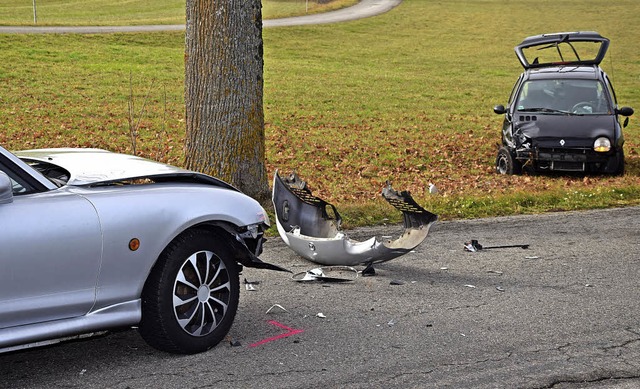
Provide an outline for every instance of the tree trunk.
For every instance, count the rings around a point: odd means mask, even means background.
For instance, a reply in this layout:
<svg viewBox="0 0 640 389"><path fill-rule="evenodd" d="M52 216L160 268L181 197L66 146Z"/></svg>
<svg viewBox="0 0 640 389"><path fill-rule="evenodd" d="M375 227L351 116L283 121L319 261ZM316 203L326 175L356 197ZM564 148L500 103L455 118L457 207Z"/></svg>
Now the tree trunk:
<svg viewBox="0 0 640 389"><path fill-rule="evenodd" d="M263 98L263 53L261 0L186 0L185 95L186 115L186 167L223 179L263 204L270 199L266 173Z"/></svg>

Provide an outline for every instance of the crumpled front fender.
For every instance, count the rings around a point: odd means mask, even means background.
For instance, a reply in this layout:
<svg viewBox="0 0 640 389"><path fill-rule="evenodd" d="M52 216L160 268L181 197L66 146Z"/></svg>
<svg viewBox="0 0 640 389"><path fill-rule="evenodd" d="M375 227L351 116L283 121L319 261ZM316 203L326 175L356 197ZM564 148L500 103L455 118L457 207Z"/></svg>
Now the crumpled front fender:
<svg viewBox="0 0 640 389"><path fill-rule="evenodd" d="M280 177L277 170L274 177L272 198L276 214L276 226L283 241L297 254L311 261L326 265L342 265L346 266L367 265L388 261L409 252L422 243L428 234L430 227L437 220L437 216L418 205L407 191L396 192L388 182L382 191L382 196L392 205L403 213L404 223L404 233L395 240L374 237L362 242L351 239L340 229L341 217L334 206L313 195L305 183L294 172L285 178Z"/></svg>

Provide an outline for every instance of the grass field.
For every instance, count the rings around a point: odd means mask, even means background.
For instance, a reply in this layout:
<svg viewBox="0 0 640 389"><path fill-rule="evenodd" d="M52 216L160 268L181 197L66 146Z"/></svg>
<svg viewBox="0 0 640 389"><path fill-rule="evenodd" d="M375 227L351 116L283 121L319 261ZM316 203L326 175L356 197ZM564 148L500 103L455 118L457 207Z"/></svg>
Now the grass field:
<svg viewBox="0 0 640 389"><path fill-rule="evenodd" d="M597 0L570 1L540 0L534 10L529 1L473 0L405 0L398 8L382 16L341 24L265 29L265 111L269 175L277 168L285 172L295 169L318 195L338 206L348 226L379 223L387 218L397 222L397 214L378 194L386 179L392 179L395 189L411 191L419 202L445 219L607 207L640 204L640 129L636 113L625 130L627 165L624 177L532 176L503 177L492 173L502 118L492 112L493 105L505 102L521 69L512 48L525 36L547 32L594 29L613 41L603 67L613 80L619 102L640 110L640 26L640 2L629 0L607 3ZM184 121L184 34L179 32L97 35L0 35L3 59L0 63L0 144L10 149L65 146L99 147L122 152L131 152L127 115L130 85L141 124L137 154L179 165L183 159ZM432 197L425 191L431 181L441 190ZM146 95L151 96L140 115Z"/></svg>
<svg viewBox="0 0 640 389"><path fill-rule="evenodd" d="M33 1L19 0L3 0L0 4L0 25L134 25L157 24L183 24L185 20L185 0L90 0L86 1L68 0L59 0L35 1L35 10ZM329 1L315 0L263 0L263 18L270 19L329 11L355 4L358 0L333 0Z"/></svg>

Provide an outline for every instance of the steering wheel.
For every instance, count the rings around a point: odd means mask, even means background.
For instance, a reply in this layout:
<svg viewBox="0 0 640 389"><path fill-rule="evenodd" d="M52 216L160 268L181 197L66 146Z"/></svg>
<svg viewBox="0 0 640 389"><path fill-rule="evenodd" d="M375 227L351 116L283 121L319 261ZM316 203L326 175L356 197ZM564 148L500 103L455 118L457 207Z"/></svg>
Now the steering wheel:
<svg viewBox="0 0 640 389"><path fill-rule="evenodd" d="M593 113L595 109L595 105L592 103L588 101L581 101L583 102L579 102L572 107L571 111L572 113L581 114L588 114Z"/></svg>

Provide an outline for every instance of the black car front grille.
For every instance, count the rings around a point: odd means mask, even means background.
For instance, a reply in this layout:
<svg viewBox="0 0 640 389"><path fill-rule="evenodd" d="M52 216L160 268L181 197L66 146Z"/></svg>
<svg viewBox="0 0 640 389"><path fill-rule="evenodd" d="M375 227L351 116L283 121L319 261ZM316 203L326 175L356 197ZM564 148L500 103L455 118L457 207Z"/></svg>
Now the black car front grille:
<svg viewBox="0 0 640 389"><path fill-rule="evenodd" d="M559 161L551 161L550 166L550 170L557 171L565 171L578 172L582 172L586 170L586 164L583 162Z"/></svg>
<svg viewBox="0 0 640 389"><path fill-rule="evenodd" d="M531 155L533 159L539 167L555 171L563 171L578 172L587 171L588 167L587 164L602 163L606 163L610 155L597 153L591 149L581 148L537 148Z"/></svg>

